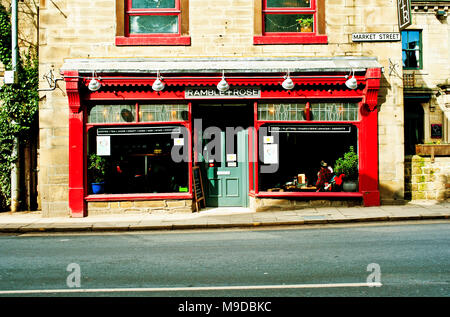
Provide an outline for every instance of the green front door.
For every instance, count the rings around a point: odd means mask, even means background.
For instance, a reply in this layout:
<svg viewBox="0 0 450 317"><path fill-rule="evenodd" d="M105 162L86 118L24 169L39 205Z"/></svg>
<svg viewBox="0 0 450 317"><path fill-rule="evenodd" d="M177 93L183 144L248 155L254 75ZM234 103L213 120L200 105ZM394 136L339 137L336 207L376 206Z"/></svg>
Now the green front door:
<svg viewBox="0 0 450 317"><path fill-rule="evenodd" d="M222 130L220 133L220 142L215 143L220 145L220 149L215 149L215 161L206 150L204 158L205 183L206 205L211 207L232 206L248 207L248 145L247 130L241 130L232 135ZM233 142L233 146L226 146L227 142Z"/></svg>

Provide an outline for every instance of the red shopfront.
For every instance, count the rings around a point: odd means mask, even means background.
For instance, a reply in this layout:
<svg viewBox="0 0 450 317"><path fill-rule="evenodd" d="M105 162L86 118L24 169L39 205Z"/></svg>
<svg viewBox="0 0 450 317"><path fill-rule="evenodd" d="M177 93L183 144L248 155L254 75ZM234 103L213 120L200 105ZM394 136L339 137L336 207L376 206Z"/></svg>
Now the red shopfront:
<svg viewBox="0 0 450 317"><path fill-rule="evenodd" d="M67 64L63 69L69 101L69 206L72 218L88 216L88 202L151 201L166 201L193 200L192 177L193 166L198 165L206 168L203 172L210 206L248 206L248 197L260 199L361 199L365 207L379 205L380 201L378 182L378 136L377 99L382 69L375 59L361 59L353 58L338 67L319 66L306 68L294 65L287 71L287 67L266 61L250 61L247 68L233 59L221 64L213 61L195 63L196 67L182 63L157 63L153 71L130 72L129 68L114 69L90 64ZM352 145L358 156L359 188L354 192L311 190L321 159L332 165ZM111 173L107 190L96 195L90 188L92 154L106 151L108 169ZM207 142L204 136L212 126L224 137L226 128L240 128L245 132L236 134L234 147L222 144L223 150L214 160L207 157ZM281 190L298 174L304 175L308 183L305 189ZM87 87L94 76L102 85L98 91L90 91ZM158 92L151 88L160 72L164 87ZM353 70L357 85L355 89L348 88L345 84ZM216 87L224 77L230 88L222 93ZM282 84L288 75L295 87L286 90ZM218 192L231 193L226 199L219 199ZM182 160L173 158L174 149L182 156ZM175 139L170 132L174 129L180 134ZM98 140L106 140L106 147L101 146ZM282 63L295 64L290 59ZM270 156L269 149L274 150Z"/></svg>

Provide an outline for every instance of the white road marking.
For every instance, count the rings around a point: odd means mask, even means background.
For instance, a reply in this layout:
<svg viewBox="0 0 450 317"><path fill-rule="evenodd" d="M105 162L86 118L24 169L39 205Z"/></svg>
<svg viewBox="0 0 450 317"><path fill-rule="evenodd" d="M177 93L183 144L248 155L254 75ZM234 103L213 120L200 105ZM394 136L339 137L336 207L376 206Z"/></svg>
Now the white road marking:
<svg viewBox="0 0 450 317"><path fill-rule="evenodd" d="M330 284L304 284L282 285L274 285L224 286L189 287L178 287L156 288L115 288L93 289L84 289L80 288L72 289L55 289L33 290L6 290L0 291L0 295L25 294L61 293L103 293L126 292L163 292L186 291L205 291L228 290L250 290L273 289L290 289L313 288L331 288L354 287L379 287L383 285L380 283L332 283Z"/></svg>

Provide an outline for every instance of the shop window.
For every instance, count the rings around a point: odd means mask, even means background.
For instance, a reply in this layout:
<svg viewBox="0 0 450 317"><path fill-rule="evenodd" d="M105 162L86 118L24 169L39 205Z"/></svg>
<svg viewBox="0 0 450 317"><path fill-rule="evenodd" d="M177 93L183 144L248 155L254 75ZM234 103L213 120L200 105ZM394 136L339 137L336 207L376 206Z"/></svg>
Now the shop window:
<svg viewBox="0 0 450 317"><path fill-rule="evenodd" d="M184 121L188 120L188 108L187 104L163 104L159 105L151 104L149 105L141 104L139 109L139 122L155 122Z"/></svg>
<svg viewBox="0 0 450 317"><path fill-rule="evenodd" d="M324 31L325 26L324 5L324 0L255 0L255 29L254 44L314 44L327 43L327 37Z"/></svg>
<svg viewBox="0 0 450 317"><path fill-rule="evenodd" d="M88 194L133 194L189 192L188 184L189 176L189 164L187 159L182 156L186 154L186 148L188 144L186 127L182 124L188 120L188 103L160 103L154 104L137 102L128 104L96 104L89 107L87 124L88 128L87 141L87 180L89 185L93 183L101 183L103 188L98 192L89 187Z"/></svg>
<svg viewBox="0 0 450 317"><path fill-rule="evenodd" d="M311 103L311 120L318 121L358 121L358 116L359 109L357 103Z"/></svg>
<svg viewBox="0 0 450 317"><path fill-rule="evenodd" d="M258 104L258 120L265 121L303 121L307 120L322 121L358 121L358 103L295 103L289 104L271 103L263 104Z"/></svg>
<svg viewBox="0 0 450 317"><path fill-rule="evenodd" d="M357 154L358 132L355 126L347 124L322 125L316 124L301 124L297 125L282 124L278 125L263 125L262 127L267 129L268 136L272 138L269 145L266 141L260 139L259 144L263 151L270 146L276 149L274 159L270 164L277 164L278 166L275 172L267 173L263 172L265 163L267 168L266 156L262 155L259 159L259 191L277 191L316 192L318 188L314 188L318 178L318 173L321 167L321 162L324 161L333 171L337 159L343 156L349 149L352 145ZM341 189L338 188L333 190L339 191Z"/></svg>
<svg viewBox="0 0 450 317"><path fill-rule="evenodd" d="M410 30L412 31L402 31L402 53L403 69L422 69L422 36L421 31L416 31Z"/></svg>
<svg viewBox="0 0 450 317"><path fill-rule="evenodd" d="M189 176L189 166L187 162L174 160L171 153L173 148L176 144L176 140L172 138L171 132L178 127L175 126L133 126L124 127L96 126L89 129L88 136L87 163L87 176L88 184L99 183L104 186L98 193L93 187L89 187L88 194L116 194L169 193L188 192ZM182 144L188 145L186 139ZM97 165L98 169L93 167Z"/></svg>
<svg viewBox="0 0 450 317"><path fill-rule="evenodd" d="M190 45L190 38L188 35L188 0L128 0L124 1L116 0L117 31L116 41L116 45Z"/></svg>
<svg viewBox="0 0 450 317"><path fill-rule="evenodd" d="M88 123L128 123L136 121L136 105L95 105L90 109L88 117Z"/></svg>
<svg viewBox="0 0 450 317"><path fill-rule="evenodd" d="M109 105L100 104L92 106L90 109L88 117L88 123L127 123L138 122L167 122L188 121L188 104L157 104Z"/></svg>

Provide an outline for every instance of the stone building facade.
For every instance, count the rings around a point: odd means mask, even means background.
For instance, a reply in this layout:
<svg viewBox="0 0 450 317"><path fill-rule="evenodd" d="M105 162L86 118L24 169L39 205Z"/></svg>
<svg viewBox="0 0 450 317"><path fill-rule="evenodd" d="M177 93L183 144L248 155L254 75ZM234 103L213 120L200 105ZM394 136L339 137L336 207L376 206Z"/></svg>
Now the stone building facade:
<svg viewBox="0 0 450 317"><path fill-rule="evenodd" d="M450 1L426 1L412 0L412 23L404 32L419 34L417 45L420 61L415 67L404 67L403 71L404 81L405 127L405 199L441 201L450 198L450 127L450 88L449 84L450 76L450 53L449 49L450 37L450 30L448 19ZM416 151L415 144L425 144L428 151ZM431 150L434 146L433 152L436 156L431 155Z"/></svg>
<svg viewBox="0 0 450 317"><path fill-rule="evenodd" d="M375 58L380 67L380 73L377 106L377 133L378 189L381 203L395 203L403 200L405 187L404 150L403 76L402 63L402 41L356 42L352 40L352 33L399 32L395 0L317 0L317 35L325 35L326 40L319 43L295 43L257 42L258 36L261 36L264 1L256 0L207 1L203 0L181 0L181 35L188 38L189 43L179 44L160 42L136 42L127 44L122 39L124 35L124 1L114 0L91 1L83 0L40 0L39 11L39 44L40 72L42 76L50 71L67 78L58 82L55 91L41 93L40 116L39 189L43 216L70 216L72 211L69 206L70 170L69 158L72 148L69 143L70 91L68 84L68 65L75 65L78 60L89 66L101 62L107 70L120 69L121 61L129 63L149 62L153 60L192 59L211 61L220 58L233 62L244 59L299 60L305 62L341 58ZM103 208L120 211L124 201L89 201L92 210L101 213ZM171 201L161 203L127 202L136 210L141 206L156 205L168 211ZM422 80L434 86L442 82L422 75ZM416 25L426 23L428 18L415 16ZM191 208L188 198L177 205L182 208ZM437 64L431 68L440 71L445 66ZM41 88L47 88L47 81L41 80ZM86 71L90 66L84 69L86 80L91 75ZM438 56L429 56L433 60Z"/></svg>

